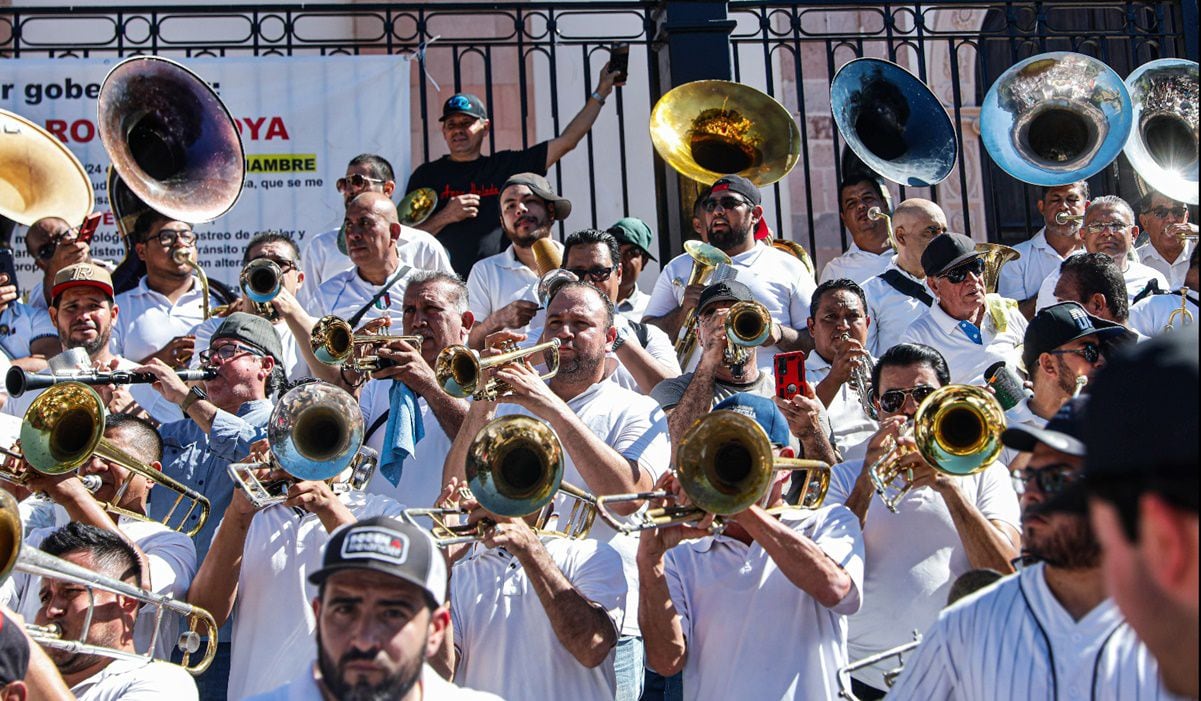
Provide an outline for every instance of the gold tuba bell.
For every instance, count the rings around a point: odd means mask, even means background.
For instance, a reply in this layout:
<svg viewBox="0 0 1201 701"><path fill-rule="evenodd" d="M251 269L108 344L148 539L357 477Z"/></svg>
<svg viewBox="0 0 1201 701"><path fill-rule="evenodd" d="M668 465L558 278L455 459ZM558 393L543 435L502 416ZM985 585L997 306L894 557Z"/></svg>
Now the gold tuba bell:
<svg viewBox="0 0 1201 701"><path fill-rule="evenodd" d="M94 198L91 183L83 166L58 138L21 116L5 110L0 110L0 177L0 215L28 227L45 216L60 217L72 225L78 225L93 210Z"/></svg>

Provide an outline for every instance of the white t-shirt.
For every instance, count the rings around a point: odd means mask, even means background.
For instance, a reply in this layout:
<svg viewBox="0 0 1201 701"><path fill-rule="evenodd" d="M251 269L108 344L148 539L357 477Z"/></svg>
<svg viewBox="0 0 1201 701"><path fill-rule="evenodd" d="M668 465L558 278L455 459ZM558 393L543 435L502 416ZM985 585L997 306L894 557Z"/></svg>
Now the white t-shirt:
<svg viewBox="0 0 1201 701"><path fill-rule="evenodd" d="M167 698L173 701L194 701L198 699L198 690L192 676L181 667L173 664L157 661L114 660L102 670L69 689L79 701L162 701Z"/></svg>
<svg viewBox="0 0 1201 701"><path fill-rule="evenodd" d="M503 307L517 300L524 300L537 303L537 285L540 278L536 270L530 269L516 257L515 248L510 245L505 250L477 261L472 267L467 280L469 307L477 322L484 320ZM540 309L526 326L511 330L527 334L527 341L536 338L535 331L540 332L545 323L545 310ZM561 255L563 246L558 242L552 241Z"/></svg>
<svg viewBox="0 0 1201 701"><path fill-rule="evenodd" d="M451 578L451 615L457 659L455 681L465 686L487 690L506 698L557 699L612 701L616 692L615 647L610 649L604 661L590 669L581 664L559 640L523 565L508 552L476 545L470 554L454 566ZM620 555L609 545L593 540L576 540L559 537L544 537L541 541L554 564L582 597L604 609L616 631L621 628L627 587Z"/></svg>
<svg viewBox="0 0 1201 701"><path fill-rule="evenodd" d="M966 598L941 613L917 649L907 657L903 671L889 695L899 699L997 701L1020 699L1024 701L1162 699L1174 698L1160 687L1156 661L1124 620L1114 601L1107 599L1077 621L1064 609L1046 584L1043 564L1037 564Z"/></svg>
<svg viewBox="0 0 1201 701"><path fill-rule="evenodd" d="M812 295L816 288L813 277L800 261L791 255L767 245L755 245L749 251L733 256L731 266L737 274L736 280L748 286L757 301L765 306L773 320L788 328L805 329ZM688 254L682 254L669 262L659 276L645 311L645 316L662 316L675 310L682 304L685 286L672 283L677 278L683 283L688 280L694 261ZM758 348L757 362L759 369L772 373L772 360L778 351L776 345ZM700 352L697 348L684 370L692 370L699 360Z"/></svg>
<svg viewBox="0 0 1201 701"><path fill-rule="evenodd" d="M422 701L502 701L501 698L492 694L458 687L442 678L426 663L423 667L420 680ZM249 701L324 701L324 697L317 685L312 670L316 662L310 662L308 671L291 682L264 693L252 697Z"/></svg>
<svg viewBox="0 0 1201 701"><path fill-rule="evenodd" d="M852 240L844 253L828 262L822 271L820 281L824 282L835 279L849 279L861 285L867 280L883 272L895 256L895 252L890 248L878 254L864 251Z"/></svg>
<svg viewBox="0 0 1201 701"><path fill-rule="evenodd" d="M893 346L899 343L902 335L913 322L930 308L920 300L898 291L878 275L867 280L861 286L867 301L867 311L870 321L866 346L869 353L877 357ZM934 297L926 285L924 279L915 278L897 265L894 257L884 271L895 269L903 276L918 285L932 298Z"/></svg>
<svg viewBox="0 0 1201 701"><path fill-rule="evenodd" d="M1023 427L1039 429L1044 428L1048 420L1034 414L1030 407L1031 396L1027 396L1012 408L1005 412L1006 427ZM1008 466L1021 451L1005 446L997 460L1002 464Z"/></svg>
<svg viewBox="0 0 1201 701"><path fill-rule="evenodd" d="M317 589L308 582L307 576L321 566L323 550L330 536L317 516L309 513L298 515L291 507L272 505L254 515L246 538L234 614L228 697L238 699L264 692L306 673L315 647L316 621L310 605ZM338 496L358 520L384 515L398 517L403 508L389 498L352 491Z"/></svg>
<svg viewBox="0 0 1201 701"><path fill-rule="evenodd" d="M865 412L856 391L852 389L851 383L847 382L840 386L831 403L826 409L833 431L834 444L840 451L868 440L878 429L878 423L870 418ZM828 376L832 365L815 350L805 357L805 376L808 383L814 387Z"/></svg>
<svg viewBox="0 0 1201 701"><path fill-rule="evenodd" d="M898 504L899 513L891 513L873 494L863 531L865 566L862 607L850 619L848 650L851 660L857 660L911 641L913 630L923 631L935 620L944 603L954 579L971 568L962 541L942 497L929 487L913 488ZM1018 500L1005 467L996 462L982 472L958 479L968 502L973 504L987 520L1003 522L1020 530ZM833 468L825 504L844 504L863 466L863 460L841 463ZM882 674L896 664L893 660L858 672L854 676L877 689L886 689Z"/></svg>
<svg viewBox="0 0 1201 701"><path fill-rule="evenodd" d="M1131 306L1128 320L1129 326L1142 335L1150 337L1162 334L1173 312L1181 308L1181 298L1178 291L1174 294L1161 294L1151 295ZM1196 341L1201 323L1201 309L1199 309L1197 292L1188 290L1185 306L1192 315L1192 323L1185 323L1178 314L1171 322L1175 333L1186 333Z"/></svg>
<svg viewBox="0 0 1201 701"><path fill-rule="evenodd" d="M661 329L651 324L643 324L647 337L647 344L643 349L654 359L669 369L671 376L678 376L681 371L673 343ZM641 389L633 376L620 361L615 353L610 351L607 355L606 361L611 369L608 374L608 379L630 390L641 393ZM625 343L639 344L639 340L631 329L627 329ZM613 322L620 330L627 322L627 318L616 314Z"/></svg>
<svg viewBox="0 0 1201 701"><path fill-rule="evenodd" d="M1002 296L1021 301L1037 296L1041 285L1048 276L1057 273L1062 262L1082 249L1077 248L1069 252L1067 256L1061 256L1046 239L1046 231L1045 227L1028 240L1016 244L1012 247L1020 254L1020 258L1008 262L1000 270L998 282L998 293Z"/></svg>
<svg viewBox="0 0 1201 701"><path fill-rule="evenodd" d="M862 538L856 517L844 507L832 504L815 511L789 510L780 520L816 543L853 580L850 592L833 608L824 607L790 581L759 543L747 544L724 535L683 542L666 553L664 564L669 593L680 618L687 649L683 675L685 699L832 699L838 697L837 670L848 663L846 647L847 617L861 605L864 558Z"/></svg>
<svg viewBox="0 0 1201 701"><path fill-rule="evenodd" d="M398 486L393 484L377 469L364 491L385 496L414 507L432 507L444 485L442 479L444 462L453 441L443 429L425 399L418 396L417 403L423 420L424 436L416 445L414 455L404 461ZM363 412L366 431L389 407L389 391L392 380L369 380L360 393L360 406ZM387 427L385 421L366 441L366 445L374 449L382 458Z"/></svg>
<svg viewBox="0 0 1201 701"><path fill-rule="evenodd" d="M148 287L148 278L143 277L137 287L117 295L115 301L120 311L114 324L110 346L114 354L124 356L137 361L161 350L175 337L189 334L193 328L203 320L203 295L198 281L194 278L191 286L174 304L164 295ZM216 301L210 300L210 304L215 305Z"/></svg>
<svg viewBox="0 0 1201 701"><path fill-rule="evenodd" d="M51 338L58 339L58 333L47 311L13 300L0 314L0 345L10 358L17 359L29 356L31 352L30 347L32 343L43 338ZM4 387L0 387L2 393Z"/></svg>
<svg viewBox="0 0 1201 701"><path fill-rule="evenodd" d="M580 420L603 442L627 459L636 463L640 472L647 474L651 482L656 481L669 466L671 452L666 417L653 399L626 389L605 379L566 402ZM597 518L588 538L608 543L621 553L627 584L627 592L621 636L640 635L637 622L637 569L635 560L637 537L620 534ZM583 479L571 456L571 446L566 444L564 452L564 480L588 491L593 491ZM498 407L497 415L534 415L514 404L503 403ZM557 513L570 514L571 500L561 494L556 503Z"/></svg>
<svg viewBox="0 0 1201 701"><path fill-rule="evenodd" d="M1139 262L1128 260L1126 270L1122 273L1127 289L1128 300L1133 300L1152 280L1156 281L1160 290L1165 290L1169 289L1166 278L1159 272L1150 267ZM1039 291L1036 305L1038 312L1061 301L1053 295L1060 276L1061 271L1057 270L1046 278Z"/></svg>
<svg viewBox="0 0 1201 701"><path fill-rule="evenodd" d="M363 279L358 273L356 267L336 275L322 285L319 291L322 300L321 315L335 315L345 320L349 321L366 305L374 298L382 286L373 284ZM385 316L398 323L403 315L403 298L408 279L416 271L410 267L379 299L375 300L354 326L357 328L368 321Z"/></svg>
<svg viewBox="0 0 1201 701"><path fill-rule="evenodd" d="M991 312L985 310L979 331L983 344L976 344L960 326L960 321L950 317L937 302L907 329L900 339L904 343L919 343L932 347L941 353L949 368L951 384L984 385L984 370L996 361L1002 360L1012 367L1019 367L1027 321L1014 304L1003 304L1006 327L1003 331L994 323Z"/></svg>
<svg viewBox="0 0 1201 701"><path fill-rule="evenodd" d="M280 359L288 379L294 381L311 376L308 365L298 347L296 339L285 322L279 321L272 325L280 339L284 357ZM212 336L220 325L226 320L222 317L213 317L200 323L189 332L196 336L195 348L199 350L208 349ZM196 369L200 367L199 352L193 354L189 364L191 368Z"/></svg>
<svg viewBox="0 0 1201 701"><path fill-rule="evenodd" d="M1174 262L1170 262L1149 242L1136 249L1140 262L1158 272L1167 279L1168 287L1163 289L1169 289L1176 290L1183 286L1189 266L1189 261L1196 242L1185 240L1183 249Z"/></svg>

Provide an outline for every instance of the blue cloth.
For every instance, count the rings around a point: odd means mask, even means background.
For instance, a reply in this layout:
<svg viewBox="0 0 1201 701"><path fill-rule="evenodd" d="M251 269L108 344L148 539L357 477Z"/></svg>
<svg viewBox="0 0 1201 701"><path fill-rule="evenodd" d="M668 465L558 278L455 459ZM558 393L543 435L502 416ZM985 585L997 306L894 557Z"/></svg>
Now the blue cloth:
<svg viewBox="0 0 1201 701"><path fill-rule="evenodd" d="M968 338L978 345L983 345L982 336L979 328L970 322L969 321L963 320L958 323L959 328L961 329Z"/></svg>
<svg viewBox="0 0 1201 701"><path fill-rule="evenodd" d="M394 487L399 485L405 460L413 455L416 445L424 436L424 426L416 395L408 386L399 381L393 381L389 391L389 413L386 425L382 454L380 458L379 471Z"/></svg>

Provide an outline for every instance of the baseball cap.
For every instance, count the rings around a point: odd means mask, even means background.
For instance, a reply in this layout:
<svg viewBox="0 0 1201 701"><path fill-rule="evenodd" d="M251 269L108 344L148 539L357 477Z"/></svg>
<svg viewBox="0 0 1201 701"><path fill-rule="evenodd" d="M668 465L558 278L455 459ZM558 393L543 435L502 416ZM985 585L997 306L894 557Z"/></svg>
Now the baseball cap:
<svg viewBox="0 0 1201 701"><path fill-rule="evenodd" d="M637 246L652 260L657 260L651 252L650 247L653 238L652 233L648 225L640 219L632 217L626 217L619 220L607 230L620 244L624 243Z"/></svg>
<svg viewBox="0 0 1201 701"><path fill-rule="evenodd" d="M933 238L927 246L921 257L921 264L926 276L937 276L964 262L981 255L975 248L975 242L970 238L962 234L954 233L944 233Z"/></svg>
<svg viewBox="0 0 1201 701"><path fill-rule="evenodd" d="M1083 418L1088 396L1074 398L1065 403L1043 428L1037 428L1025 425L1015 425L1002 432L1001 440L1005 446L1024 452L1031 452L1037 443L1042 443L1055 450L1072 456L1081 457L1086 456L1086 447L1081 438L1084 424Z"/></svg>
<svg viewBox="0 0 1201 701"><path fill-rule="evenodd" d="M1028 371L1032 371L1041 354L1052 351L1070 342L1086 336L1095 335L1101 339L1121 337L1133 340L1134 334L1121 325L1092 316L1079 303L1070 301L1048 306L1037 313L1028 324L1024 338L1022 360Z"/></svg>
<svg viewBox="0 0 1201 701"><path fill-rule="evenodd" d="M714 407L712 411L728 410L745 415L755 420L765 431L771 443L777 446L786 446L790 444L791 437L786 418L771 399L751 393L741 392L728 397L720 402Z"/></svg>
<svg viewBox="0 0 1201 701"><path fill-rule="evenodd" d="M272 356L278 363L282 362L283 355L282 344L279 337L271 323L262 317L242 312L234 312L224 320L213 334L210 341L210 346L219 339L226 338L240 341Z"/></svg>
<svg viewBox="0 0 1201 701"><path fill-rule="evenodd" d="M55 275L50 297L54 300L66 290L75 287L93 287L102 291L111 299L114 295L111 276L107 269L92 262L83 262L63 268Z"/></svg>
<svg viewBox="0 0 1201 701"><path fill-rule="evenodd" d="M530 172L514 174L508 178L501 189L501 192L513 185L525 185L537 196L550 204L556 220L563 220L567 218L571 211L572 206L569 200L556 194L546 178L538 174Z"/></svg>
<svg viewBox="0 0 1201 701"><path fill-rule="evenodd" d="M697 310L698 314L704 310L707 306L713 303L727 301L733 302L750 301L755 301L754 295L746 285L735 280L730 280L712 284L706 287L702 292L698 301Z"/></svg>
<svg viewBox="0 0 1201 701"><path fill-rule="evenodd" d="M477 95L465 93L457 93L448 99L444 104L439 122L444 121L449 117L456 114L466 114L481 119L488 119L483 103Z"/></svg>
<svg viewBox="0 0 1201 701"><path fill-rule="evenodd" d="M379 516L357 522L337 530L326 545L321 568L307 577L310 583L319 586L332 574L346 570L369 570L393 576L422 588L439 607L446 602L448 577L444 558L429 533L418 526L387 517Z"/></svg>
<svg viewBox="0 0 1201 701"><path fill-rule="evenodd" d="M749 179L735 174L723 176L713 183L706 196L711 196L722 191L731 191L743 196L754 205L759 205L761 201L761 194L758 188Z"/></svg>
<svg viewBox="0 0 1201 701"><path fill-rule="evenodd" d="M6 615L0 614L0 686L4 686L15 681L23 680L27 674L30 654L29 644L25 636L16 623Z"/></svg>

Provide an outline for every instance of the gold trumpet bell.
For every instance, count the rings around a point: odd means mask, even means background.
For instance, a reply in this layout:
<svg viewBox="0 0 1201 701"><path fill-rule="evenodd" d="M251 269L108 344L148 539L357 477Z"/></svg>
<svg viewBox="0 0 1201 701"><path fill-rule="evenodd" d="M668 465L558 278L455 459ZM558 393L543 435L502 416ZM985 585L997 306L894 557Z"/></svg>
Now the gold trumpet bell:
<svg viewBox="0 0 1201 701"><path fill-rule="evenodd" d="M47 216L59 217L73 225L81 223L94 207L94 196L91 184L84 167L59 139L24 117L4 110L0 110L0 166L0 215L27 227Z"/></svg>
<svg viewBox="0 0 1201 701"><path fill-rule="evenodd" d="M437 192L431 188L423 187L412 191L406 194L397 205L399 223L409 226L416 226L424 222L432 213L438 203Z"/></svg>
<svg viewBox="0 0 1201 701"><path fill-rule="evenodd" d="M800 131L791 113L772 97L754 88L730 81L702 80L678 86L659 99L650 115L650 135L655 149L668 165L685 177L709 185L723 175L737 173L762 186L779 181L795 166L799 158Z"/></svg>

